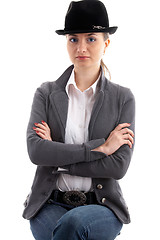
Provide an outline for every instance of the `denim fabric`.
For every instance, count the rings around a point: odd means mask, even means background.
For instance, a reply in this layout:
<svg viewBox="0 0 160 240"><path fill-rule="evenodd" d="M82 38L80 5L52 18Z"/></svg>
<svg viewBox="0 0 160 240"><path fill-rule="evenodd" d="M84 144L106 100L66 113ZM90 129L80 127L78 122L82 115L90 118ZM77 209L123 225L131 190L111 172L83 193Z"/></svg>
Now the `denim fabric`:
<svg viewBox="0 0 160 240"><path fill-rule="evenodd" d="M103 206L97 205L89 205L77 207L70 210L68 210L62 206L56 205L52 203L46 203L39 213L33 218L30 221L31 230L36 240L114 240L121 230L123 225L117 218L111 210Z"/></svg>

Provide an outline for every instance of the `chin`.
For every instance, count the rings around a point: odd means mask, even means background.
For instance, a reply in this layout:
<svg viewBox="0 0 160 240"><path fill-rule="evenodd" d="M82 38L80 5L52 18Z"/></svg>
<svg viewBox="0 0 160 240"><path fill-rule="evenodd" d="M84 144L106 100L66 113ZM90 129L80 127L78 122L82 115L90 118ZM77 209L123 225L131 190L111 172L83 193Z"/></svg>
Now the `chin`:
<svg viewBox="0 0 160 240"><path fill-rule="evenodd" d="M91 67L95 64L92 64L86 61L79 61L78 63L76 62L72 63L75 65L73 66L80 67Z"/></svg>

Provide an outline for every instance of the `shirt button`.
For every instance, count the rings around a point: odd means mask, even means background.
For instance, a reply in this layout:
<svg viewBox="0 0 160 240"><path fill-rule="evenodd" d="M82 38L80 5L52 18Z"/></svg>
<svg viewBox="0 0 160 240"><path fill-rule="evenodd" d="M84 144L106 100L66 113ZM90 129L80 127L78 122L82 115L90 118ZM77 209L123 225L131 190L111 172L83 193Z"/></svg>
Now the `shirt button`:
<svg viewBox="0 0 160 240"><path fill-rule="evenodd" d="M97 185L97 189L101 190L103 187L103 185L99 184Z"/></svg>
<svg viewBox="0 0 160 240"><path fill-rule="evenodd" d="M102 198L101 202L104 203L105 203L106 199L107 198Z"/></svg>

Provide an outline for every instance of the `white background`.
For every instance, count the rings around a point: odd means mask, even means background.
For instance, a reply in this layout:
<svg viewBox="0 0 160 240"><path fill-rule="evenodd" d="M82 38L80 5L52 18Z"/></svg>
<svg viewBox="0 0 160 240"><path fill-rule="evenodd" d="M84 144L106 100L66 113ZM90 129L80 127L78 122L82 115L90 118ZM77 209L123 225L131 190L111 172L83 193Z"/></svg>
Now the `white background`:
<svg viewBox="0 0 160 240"><path fill-rule="evenodd" d="M56 80L63 71L71 64L67 54L65 37L59 36L55 33L55 29L63 29L64 25L64 17L70 1L66 0L42 0L6 0L0 2L0 88L1 136L0 140L1 156L1 170L0 175L1 193L0 201L1 235L4 239L29 240L33 239L29 229L29 222L22 218L23 204L26 196L30 190L36 168L30 161L27 154L26 143L26 130L29 118L33 95L37 87L43 82ZM136 99L136 144L134 153L130 167L127 174L120 182L131 213L132 223L124 226L122 233L117 239L122 240L126 240L159 239L159 216L160 212L159 175L160 166L159 141L159 137L160 133L159 128L159 106L160 102L159 85L160 76L158 67L160 53L159 44L160 40L159 31L159 25L160 21L159 12L159 0L137 0L131 1L125 0L103 0L108 10L111 26L115 25L119 26L118 31L111 38L111 43L106 53L104 61L105 61L112 74L112 81L130 88L134 94Z"/></svg>

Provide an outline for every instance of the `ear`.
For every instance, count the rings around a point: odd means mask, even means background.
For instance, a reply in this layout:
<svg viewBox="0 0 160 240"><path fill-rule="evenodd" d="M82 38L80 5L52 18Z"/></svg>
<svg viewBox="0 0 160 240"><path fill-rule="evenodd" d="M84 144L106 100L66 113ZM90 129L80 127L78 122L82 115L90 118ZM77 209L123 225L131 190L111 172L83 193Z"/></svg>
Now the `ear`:
<svg viewBox="0 0 160 240"><path fill-rule="evenodd" d="M110 39L107 39L105 42L105 48L109 46L108 45L110 44Z"/></svg>
<svg viewBox="0 0 160 240"><path fill-rule="evenodd" d="M106 49L110 43L110 40L108 38L105 42L104 53L102 54L105 54Z"/></svg>

